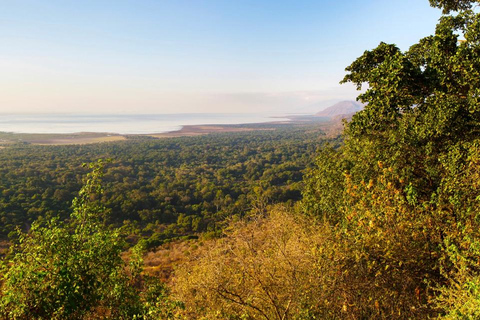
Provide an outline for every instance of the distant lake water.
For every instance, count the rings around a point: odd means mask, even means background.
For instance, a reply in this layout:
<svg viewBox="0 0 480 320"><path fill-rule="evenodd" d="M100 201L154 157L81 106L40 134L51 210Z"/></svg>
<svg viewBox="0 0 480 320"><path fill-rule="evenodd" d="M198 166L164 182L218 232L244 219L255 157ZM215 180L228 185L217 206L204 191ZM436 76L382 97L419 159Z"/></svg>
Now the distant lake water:
<svg viewBox="0 0 480 320"><path fill-rule="evenodd" d="M270 114L252 114L199 113L195 114L147 114L127 115L98 115L36 114L0 114L0 131L4 132L25 133L66 133L89 132L101 132L125 134L137 134L160 133L178 130L186 125L229 124L238 124L259 123L286 120L278 115Z"/></svg>

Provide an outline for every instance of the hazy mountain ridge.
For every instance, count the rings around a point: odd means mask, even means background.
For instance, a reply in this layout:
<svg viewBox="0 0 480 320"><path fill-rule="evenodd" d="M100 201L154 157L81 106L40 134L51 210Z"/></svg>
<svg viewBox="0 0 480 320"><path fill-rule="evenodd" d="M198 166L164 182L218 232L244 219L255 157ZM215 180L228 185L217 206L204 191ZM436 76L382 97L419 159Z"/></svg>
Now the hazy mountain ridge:
<svg viewBox="0 0 480 320"><path fill-rule="evenodd" d="M363 109L363 104L355 101L341 101L321 111L316 113L315 116L320 117L327 117L331 119L341 117L346 117L355 113Z"/></svg>

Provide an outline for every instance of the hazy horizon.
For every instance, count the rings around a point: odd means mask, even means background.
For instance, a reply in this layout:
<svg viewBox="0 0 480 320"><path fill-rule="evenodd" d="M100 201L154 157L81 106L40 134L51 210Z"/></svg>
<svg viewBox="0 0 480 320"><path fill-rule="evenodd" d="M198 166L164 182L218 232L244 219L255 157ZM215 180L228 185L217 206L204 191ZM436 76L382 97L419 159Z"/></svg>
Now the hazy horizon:
<svg viewBox="0 0 480 320"><path fill-rule="evenodd" d="M221 112L210 110L191 112L184 110L176 111L171 109L166 111L158 110L141 110L137 111L133 110L128 110L124 112L104 110L77 109L72 111L68 110L56 110L52 111L46 110L21 110L17 111L13 110L8 110L0 108L0 115L62 115L81 116L90 115L103 116L120 115L124 116L133 115L189 115L228 114L237 115L244 114L255 114L260 115L264 114L287 115L312 115L327 108L332 106L337 103L344 101L355 101L355 98L347 100L338 98L339 99L319 100L311 103L307 100L295 105L291 110L280 111L272 110L238 110L234 109L226 110L220 110Z"/></svg>
<svg viewBox="0 0 480 320"><path fill-rule="evenodd" d="M3 3L0 15L0 88L0 113L95 113L118 114L217 113L243 113L262 112L293 113L318 111L340 100L354 100L358 94L351 85L338 85L345 73L343 69L367 49L374 48L380 41L393 42L405 50L419 38L432 34L440 12L428 6L427 1L332 1L244 1L240 2L213 0L203 2L181 1L47 1L27 0Z"/></svg>
<svg viewBox="0 0 480 320"><path fill-rule="evenodd" d="M283 121L289 120L280 114L214 113L191 113L169 114L78 114L45 114L4 114L0 119L0 132L17 133L42 134L65 134L85 132L127 134L144 134L161 133L180 130L183 126L202 125L225 125L254 124Z"/></svg>

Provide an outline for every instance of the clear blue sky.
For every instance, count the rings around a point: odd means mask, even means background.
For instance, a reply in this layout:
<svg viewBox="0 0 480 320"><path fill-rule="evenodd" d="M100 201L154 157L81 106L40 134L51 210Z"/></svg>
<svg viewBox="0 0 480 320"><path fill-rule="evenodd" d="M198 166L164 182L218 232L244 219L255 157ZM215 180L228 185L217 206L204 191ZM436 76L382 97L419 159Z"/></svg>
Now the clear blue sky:
<svg viewBox="0 0 480 320"><path fill-rule="evenodd" d="M204 0L101 1L0 0L0 113L29 112L172 113L183 112L242 112L263 111L296 112L334 100L355 98L356 94L351 86L337 84L344 77L344 68L367 49L372 49L381 41L395 43L405 50L420 38L432 34L440 11L430 7L427 0L343 0L292 1L272 0Z"/></svg>

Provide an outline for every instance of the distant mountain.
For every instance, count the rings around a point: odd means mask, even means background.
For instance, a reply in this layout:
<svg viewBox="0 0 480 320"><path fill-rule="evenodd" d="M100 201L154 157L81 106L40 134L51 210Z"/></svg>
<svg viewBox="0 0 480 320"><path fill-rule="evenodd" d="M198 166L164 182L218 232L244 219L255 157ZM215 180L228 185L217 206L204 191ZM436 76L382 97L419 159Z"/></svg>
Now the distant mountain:
<svg viewBox="0 0 480 320"><path fill-rule="evenodd" d="M300 107L295 108L292 112L298 114L309 114L311 115L332 105L338 102L344 101L341 99L330 99L328 100L324 100L311 102Z"/></svg>
<svg viewBox="0 0 480 320"><path fill-rule="evenodd" d="M343 101L335 104L315 114L315 116L320 117L336 118L339 117L347 117L363 109L363 104L355 101Z"/></svg>

